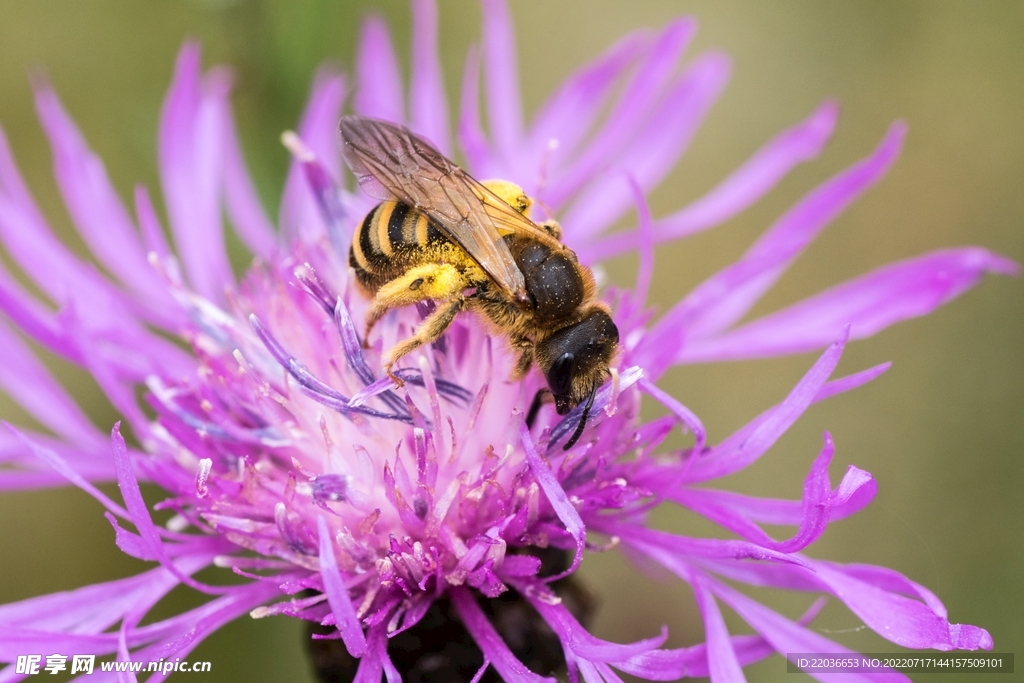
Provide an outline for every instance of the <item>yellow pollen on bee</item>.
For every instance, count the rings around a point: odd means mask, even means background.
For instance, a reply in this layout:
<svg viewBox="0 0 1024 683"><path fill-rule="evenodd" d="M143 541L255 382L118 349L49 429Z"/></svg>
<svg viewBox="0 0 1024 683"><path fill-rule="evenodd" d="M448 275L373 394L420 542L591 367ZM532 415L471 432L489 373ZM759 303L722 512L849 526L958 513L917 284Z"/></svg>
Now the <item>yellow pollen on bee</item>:
<svg viewBox="0 0 1024 683"><path fill-rule="evenodd" d="M520 213L529 218L529 211L533 201L526 194L522 187L512 182L499 179L486 180L481 183L496 196Z"/></svg>

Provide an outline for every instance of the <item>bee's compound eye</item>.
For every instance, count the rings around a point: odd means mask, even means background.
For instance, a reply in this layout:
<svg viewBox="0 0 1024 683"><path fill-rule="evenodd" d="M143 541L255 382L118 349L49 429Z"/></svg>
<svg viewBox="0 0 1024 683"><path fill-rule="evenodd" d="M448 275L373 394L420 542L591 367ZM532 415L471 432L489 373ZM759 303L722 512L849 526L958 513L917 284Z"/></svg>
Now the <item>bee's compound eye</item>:
<svg viewBox="0 0 1024 683"><path fill-rule="evenodd" d="M547 374L547 381L550 389L555 396L564 395L568 394L570 390L575 366L575 358L573 353L564 353L553 363Z"/></svg>

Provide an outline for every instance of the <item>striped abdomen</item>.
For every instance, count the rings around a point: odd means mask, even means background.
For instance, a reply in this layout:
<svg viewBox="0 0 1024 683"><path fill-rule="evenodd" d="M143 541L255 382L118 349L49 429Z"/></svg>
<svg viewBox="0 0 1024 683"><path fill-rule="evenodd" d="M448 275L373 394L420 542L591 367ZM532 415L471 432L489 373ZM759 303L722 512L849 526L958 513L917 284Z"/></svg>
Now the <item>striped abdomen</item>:
<svg viewBox="0 0 1024 683"><path fill-rule="evenodd" d="M406 271L411 267L425 261L424 248L429 247L452 246L448 239L433 224L425 215L400 202L388 201L380 204L371 211L358 226L350 250L349 262L361 284L373 291Z"/></svg>

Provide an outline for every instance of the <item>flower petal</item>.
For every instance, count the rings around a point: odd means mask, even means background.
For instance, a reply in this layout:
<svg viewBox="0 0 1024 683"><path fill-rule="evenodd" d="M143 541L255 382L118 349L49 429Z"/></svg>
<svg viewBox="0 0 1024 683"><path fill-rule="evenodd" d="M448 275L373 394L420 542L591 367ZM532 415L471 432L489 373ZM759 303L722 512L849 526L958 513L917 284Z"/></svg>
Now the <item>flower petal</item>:
<svg viewBox="0 0 1024 683"><path fill-rule="evenodd" d="M387 25L380 16L371 16L364 20L360 34L356 65L356 76L358 85L354 97L354 107L358 114L399 124L405 124L404 104L402 92L402 79Z"/></svg>
<svg viewBox="0 0 1024 683"><path fill-rule="evenodd" d="M548 579L549 581L574 573L582 560L586 538L586 527L555 475L536 451L528 428L524 422L521 429L522 446L529 466L536 480L558 517L565 526L566 530L576 542L576 551L572 564L566 571Z"/></svg>
<svg viewBox="0 0 1024 683"><path fill-rule="evenodd" d="M298 136L289 131L282 134L282 142L292 153L295 160L300 166L309 189L315 199L324 228L336 254L344 258L350 245L351 223L349 214L345 206L341 191L330 174L317 157Z"/></svg>
<svg viewBox="0 0 1024 683"><path fill-rule="evenodd" d="M367 651L367 643L349 596L348 590L338 569L332 536L324 517L318 515L317 524L319 539L319 551L320 573L332 612L348 652L354 657L362 657Z"/></svg>
<svg viewBox="0 0 1024 683"><path fill-rule="evenodd" d="M116 650L117 644L116 634L80 634L60 632L39 631L17 627L0 626L0 661L14 663L19 655L35 652L72 652L82 654L108 654ZM15 667L9 666L0 671L0 681L22 680L23 676L13 677Z"/></svg>
<svg viewBox="0 0 1024 683"><path fill-rule="evenodd" d="M219 594L232 592L236 590L229 587L213 587L199 582L181 572L170 559L143 499L127 450L124 440L119 431L119 422L112 431L111 442L119 488L124 499L129 518L136 527L147 551L147 557L158 561L182 582L199 591L210 594Z"/></svg>
<svg viewBox="0 0 1024 683"><path fill-rule="evenodd" d="M820 561L812 564L816 577L853 612L878 634L897 644L912 649L962 650L991 649L993 644L991 637L984 629L969 625L950 624L944 616L925 604L892 592L844 572L842 566Z"/></svg>
<svg viewBox="0 0 1024 683"><path fill-rule="evenodd" d="M137 230L124 206L111 185L102 162L88 147L81 134L65 112L55 93L46 81L37 79L34 84L37 111L52 148L54 159L54 172L64 200L77 230L101 264L118 278L127 288L143 298L149 308L158 311L166 310L172 303L165 287L147 261ZM167 322L176 319L171 315Z"/></svg>
<svg viewBox="0 0 1024 683"><path fill-rule="evenodd" d="M512 580L512 584L530 603L559 636L565 646L575 655L594 662L615 663L660 647L667 638L667 632L664 628L660 635L627 644L614 643L597 638L591 634L579 623L566 606L553 595L544 583L534 580Z"/></svg>
<svg viewBox="0 0 1024 683"><path fill-rule="evenodd" d="M802 501L793 501L757 498L727 491L685 488L667 491L667 498L736 533L747 540L775 551L787 553L802 549L817 539L831 520L852 514L868 504L877 490L877 484L870 474L851 466L835 491L831 490L828 475L828 466L831 460L833 448L830 436L826 432L826 443L807 476ZM787 541L777 542L756 525L759 523L799 525L797 533Z"/></svg>
<svg viewBox="0 0 1024 683"><path fill-rule="evenodd" d="M222 301L225 287L234 282L225 247L220 199L222 191L229 78L224 70L215 70L203 79L200 73L200 50L196 43L186 43L179 52L172 84L162 107L159 137L159 159L165 202L178 252L192 287L199 293L212 301Z"/></svg>
<svg viewBox="0 0 1024 683"><path fill-rule="evenodd" d="M752 205L772 189L798 164L816 158L832 134L838 114L838 104L828 100L803 121L773 138L724 180L704 196L676 212L657 221L654 239L658 243L681 238L718 226ZM613 235L577 249L583 262L598 262L633 248L637 242L635 230Z"/></svg>
<svg viewBox="0 0 1024 683"><path fill-rule="evenodd" d="M467 168L480 178L497 177L502 175L494 161L494 156L482 128L479 97L480 63L479 49L472 44L467 52L463 73L460 112L457 135L459 144L466 158Z"/></svg>
<svg viewBox="0 0 1024 683"><path fill-rule="evenodd" d="M761 457L810 405L838 363L848 337L849 328L845 329L841 337L828 348L794 388L783 402L763 414L687 466L686 481L697 482L724 476L746 467Z"/></svg>
<svg viewBox="0 0 1024 683"><path fill-rule="evenodd" d="M933 594L902 577L898 581L891 570L854 565L850 569L845 565L803 557L808 569L779 563L761 564L698 560L701 566L722 576L749 584L807 591L825 591L837 597L872 630L890 641L905 647L919 649L931 648L945 651L953 649L991 649L993 642L987 631L976 626L948 623L945 609ZM789 652L803 651L810 652L827 650L794 650Z"/></svg>
<svg viewBox="0 0 1024 683"><path fill-rule="evenodd" d="M800 525L804 519L805 502L747 496L733 492L711 489L692 489L688 488L666 496L672 500L693 510L749 540L760 543L769 538L755 523L782 525ZM851 465L840 484L825 503L830 509L829 519L834 520L849 516L864 508L870 503L877 491L877 483L870 474Z"/></svg>
<svg viewBox="0 0 1024 683"><path fill-rule="evenodd" d="M451 156L451 144L448 126L448 103L438 52L437 38L438 30L437 7L435 0L412 0L413 23L412 40L412 72L410 81L411 119L412 128L435 144L442 153Z"/></svg>
<svg viewBox="0 0 1024 683"><path fill-rule="evenodd" d="M166 314L151 314L127 298L93 267L82 262L63 245L50 228L26 188L17 169L2 131L0 129L0 236L7 253L20 268L50 300L60 305L76 300L89 303L89 327L121 331L133 328L136 322L135 313L148 316L154 320L167 320ZM26 303L33 298L17 295L22 313L27 313ZM16 288L8 288L12 295Z"/></svg>
<svg viewBox="0 0 1024 683"><path fill-rule="evenodd" d="M713 592L734 610L780 653L810 652L844 654L856 654L836 643L813 632L717 581L710 581L709 584ZM834 674L824 673L814 673L813 677L826 683L860 682L885 683L910 680L898 673L884 674L859 674L843 672Z"/></svg>
<svg viewBox="0 0 1024 683"><path fill-rule="evenodd" d="M450 598L458 616L478 645L483 653L503 680L510 681L554 683L555 679L541 676L532 672L518 660L489 621L471 593L465 587L454 587L449 592Z"/></svg>
<svg viewBox="0 0 1024 683"><path fill-rule="evenodd" d="M73 484L90 494L108 510L114 514L127 519L130 515L127 510L113 501L69 466L67 462L52 450L30 439L9 424L3 423L25 447Z"/></svg>
<svg viewBox="0 0 1024 683"><path fill-rule="evenodd" d="M684 152L704 117L722 92L730 74L730 62L723 53L708 53L697 58L675 82L638 131L630 146L614 160L614 168L623 170L636 181L644 192L649 192L656 187ZM596 178L574 198L572 206L565 210L562 219L565 225L571 226L573 238L583 240L606 229L621 217L633 202L630 187L616 174L605 174Z"/></svg>
<svg viewBox="0 0 1024 683"><path fill-rule="evenodd" d="M684 677L691 678L710 676L708 649L707 643L703 643L692 647L669 650L654 650L637 655L623 662L616 663L616 667L625 672L646 680L676 680ZM730 636L731 646L739 663L744 666L768 657L776 651L760 636L747 636Z"/></svg>
<svg viewBox="0 0 1024 683"><path fill-rule="evenodd" d="M632 32L618 41L601 55L571 75L539 110L531 130L528 156L540 160L550 153L554 159L571 157L598 117L616 82L635 61L648 49L651 37L650 32L642 30ZM557 149L551 149L548 144L557 141Z"/></svg>
<svg viewBox="0 0 1024 683"><path fill-rule="evenodd" d="M87 448L98 443L101 439L99 431L92 425L89 419L27 346L1 320L0 322L0 370L0 387L38 421L71 443L77 443Z"/></svg>
<svg viewBox="0 0 1024 683"><path fill-rule="evenodd" d="M977 247L936 251L920 257L891 264L713 338L695 340L682 349L676 362L699 362L746 359L805 352L820 348L840 325L850 324L852 339L866 338L902 320L925 315L971 288L987 273L1009 275L1019 275L1020 266L1006 258Z"/></svg>
<svg viewBox="0 0 1024 683"><path fill-rule="evenodd" d="M707 658L710 678L713 683L742 683L746 680L723 618L714 596L706 584L704 577L695 571L690 580L696 601L704 623L707 648Z"/></svg>
<svg viewBox="0 0 1024 683"><path fill-rule="evenodd" d="M224 196L227 213L235 232L255 255L268 262L277 248L277 235L263 206L260 201L244 160L233 117L229 113L225 116L224 165Z"/></svg>
<svg viewBox="0 0 1024 683"><path fill-rule="evenodd" d="M133 661L155 661L161 659L183 658L204 640L209 635L227 623L249 612L258 605L280 594L280 590L275 584L256 581L242 586L230 594L210 601L199 607L166 620L133 629L127 634L128 646L137 647L142 641L154 644L132 652ZM157 682L165 679L170 674L156 673L146 680Z"/></svg>
<svg viewBox="0 0 1024 683"><path fill-rule="evenodd" d="M0 625L54 633L62 631L84 634L101 634L116 623L130 610L142 605L150 607L180 583L178 579L164 568L159 567L132 577L88 586L71 591L50 594L0 606ZM210 564L213 558L212 554L182 558L177 563L182 572L191 574Z"/></svg>
<svg viewBox="0 0 1024 683"><path fill-rule="evenodd" d="M707 644L703 643L694 646L667 650L652 650L635 656L624 662L615 663L618 669L649 680L674 680L684 677L705 677L709 675ZM760 636L732 636L731 641L737 660L744 666L766 658L775 652L770 643ZM825 599L818 599L797 622L805 625L813 619L824 605Z"/></svg>
<svg viewBox="0 0 1024 683"><path fill-rule="evenodd" d="M147 254L151 252L155 254L160 262L166 262L172 257L170 247L166 240L163 230L146 186L138 183L135 187L135 207L136 215L141 231Z"/></svg>
<svg viewBox="0 0 1024 683"><path fill-rule="evenodd" d="M115 477L113 466L108 457L106 448L97 443L95 447L87 449L77 445L68 445L56 438L22 429L25 440L0 428L0 483L0 490L12 490L64 486L68 485L68 478L56 471L34 453L28 443L33 443L53 453L55 457L63 461L66 468L87 482L112 481Z"/></svg>
<svg viewBox="0 0 1024 683"><path fill-rule="evenodd" d="M693 453L702 453L706 440L706 431L701 421L692 411L663 391L647 379L640 379L639 386L667 408L687 427L694 433L695 441L693 448Z"/></svg>
<svg viewBox="0 0 1024 683"><path fill-rule="evenodd" d="M725 539L693 538L647 528L632 523L606 522L603 518L591 523L592 528L621 538L622 542L665 564L664 558L671 556L676 557L739 560L753 560L788 564L805 565L805 560L796 555L785 554L744 541Z"/></svg>
<svg viewBox="0 0 1024 683"><path fill-rule="evenodd" d="M892 366L891 362L886 362L851 375L830 381L821 388L814 398L813 403L817 403L839 394L844 393L867 383L880 376Z"/></svg>
<svg viewBox="0 0 1024 683"><path fill-rule="evenodd" d="M486 74L485 78L488 115L491 133L506 165L514 168L523 140L523 118L519 87L514 33L508 8L505 0L482 0L483 23L482 28ZM516 177L522 174L514 173L510 177Z"/></svg>
<svg viewBox="0 0 1024 683"><path fill-rule="evenodd" d="M76 348L65 339L55 315L33 296L0 265L0 310L26 335L39 344L60 356L73 361L80 360Z"/></svg>
<svg viewBox="0 0 1024 683"><path fill-rule="evenodd" d="M320 69L314 78L310 93L297 130L298 136L325 168L336 184L342 178L337 138L337 126L345 91L344 79L329 69ZM301 239L305 241L314 241L327 232L318 203L311 189L300 161L293 159L288 174L281 203L279 222L283 234L289 239Z"/></svg>
<svg viewBox="0 0 1024 683"><path fill-rule="evenodd" d="M893 125L873 154L820 186L791 209L749 249L739 261L716 274L701 284L659 321L646 342L655 346L667 344L679 349L675 362L682 362L687 358L688 346L698 339L714 335L738 321L775 282L822 229L859 195L882 177L898 154L905 130L902 122ZM685 341L680 345L680 330L685 330Z"/></svg>
<svg viewBox="0 0 1024 683"><path fill-rule="evenodd" d="M631 141L660 99L663 89L673 77L682 53L696 31L696 22L691 19L679 19L669 24L657 38L645 58L637 67L631 80L627 83L612 110L581 153L562 168L551 170L551 185L545 200L554 208L558 208L567 201L598 173L603 171L614 162Z"/></svg>
<svg viewBox="0 0 1024 683"><path fill-rule="evenodd" d="M935 594L923 586L909 579L898 572L888 568L871 565L851 564L838 565L844 573L886 590L922 599L934 613L944 618L948 615L946 608Z"/></svg>

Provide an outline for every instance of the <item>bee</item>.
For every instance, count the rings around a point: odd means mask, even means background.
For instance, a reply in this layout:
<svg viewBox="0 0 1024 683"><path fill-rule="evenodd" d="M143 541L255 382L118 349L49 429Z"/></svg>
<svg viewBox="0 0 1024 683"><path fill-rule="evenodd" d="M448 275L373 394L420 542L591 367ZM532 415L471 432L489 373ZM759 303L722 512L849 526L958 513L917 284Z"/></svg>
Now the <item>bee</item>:
<svg viewBox="0 0 1024 683"><path fill-rule="evenodd" d="M416 348L436 341L462 311L475 311L507 340L518 356L513 376L521 379L535 363L544 376L560 416L587 400L578 428L565 447L570 448L581 435L597 391L610 375L610 365L617 351L619 335L607 305L597 299L593 275L561 241L561 229L555 221L538 225L528 218L532 202L518 185L505 181L477 181L438 151L432 144L403 127L383 121L348 115L339 122L343 157L365 191L383 201L364 218L355 232L348 259L359 285L372 300L366 318L366 341L373 327L390 309L431 300L437 305L410 337L384 352L384 369L400 386L403 381L392 373L393 364Z"/></svg>

